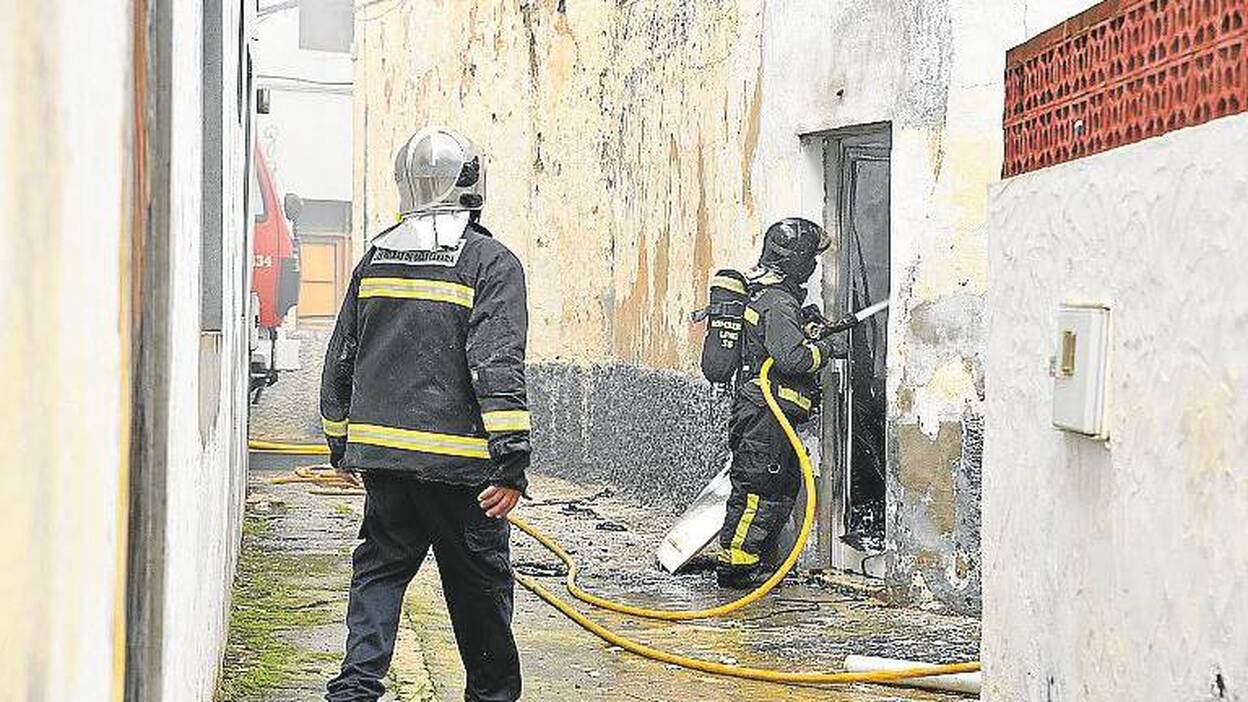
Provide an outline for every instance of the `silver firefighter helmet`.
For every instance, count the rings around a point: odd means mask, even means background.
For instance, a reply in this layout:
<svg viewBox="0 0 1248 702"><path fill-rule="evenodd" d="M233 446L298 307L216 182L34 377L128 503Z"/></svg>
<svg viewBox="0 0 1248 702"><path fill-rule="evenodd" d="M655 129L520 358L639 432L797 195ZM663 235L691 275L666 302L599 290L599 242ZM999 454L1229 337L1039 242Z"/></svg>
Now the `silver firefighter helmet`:
<svg viewBox="0 0 1248 702"><path fill-rule="evenodd" d="M441 213L480 210L484 206L486 191L486 165L484 157L470 140L449 129L441 127L427 127L413 135L398 151L395 162L395 177L400 196L399 213L400 218Z"/></svg>

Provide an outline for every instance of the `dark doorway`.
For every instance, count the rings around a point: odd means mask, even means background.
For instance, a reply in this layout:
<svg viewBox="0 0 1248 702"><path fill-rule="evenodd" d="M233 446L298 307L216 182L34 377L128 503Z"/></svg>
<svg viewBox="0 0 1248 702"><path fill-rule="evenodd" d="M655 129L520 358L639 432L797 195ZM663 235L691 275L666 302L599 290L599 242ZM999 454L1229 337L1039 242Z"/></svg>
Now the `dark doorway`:
<svg viewBox="0 0 1248 702"><path fill-rule="evenodd" d="M871 318L847 334L848 359L838 365L825 394L824 448L825 490L832 493L826 514L832 518L824 534L828 544L838 540L860 559L884 550L886 444L885 440L887 368L887 310ZM825 222L837 241L824 260L824 302L827 312L838 317L890 298L890 169L891 129L886 123L837 132L825 137L824 157L826 197ZM856 569L864 563L834 556L832 560Z"/></svg>

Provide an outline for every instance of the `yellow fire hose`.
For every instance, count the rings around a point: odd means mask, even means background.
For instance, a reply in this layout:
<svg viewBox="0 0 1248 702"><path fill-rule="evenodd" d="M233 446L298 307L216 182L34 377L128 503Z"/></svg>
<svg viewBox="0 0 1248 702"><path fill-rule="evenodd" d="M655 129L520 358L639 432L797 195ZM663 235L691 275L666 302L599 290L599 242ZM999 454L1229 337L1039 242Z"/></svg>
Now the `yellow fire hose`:
<svg viewBox="0 0 1248 702"><path fill-rule="evenodd" d="M282 442L258 439L250 439L249 444L249 449L254 452L287 455L329 455L329 448L323 443L300 443Z"/></svg>
<svg viewBox="0 0 1248 702"><path fill-rule="evenodd" d="M670 610L639 607L596 596L581 589L576 583L577 565L570 555L552 538L518 516L509 515L510 522L544 546L568 567L564 586L574 598L598 608L638 617L669 621L680 621L719 617L739 610L764 597L782 581L796 563L809 537L814 521L815 487L813 469L809 456L791 424L780 408L772 391L769 374L775 360L768 358L760 370L760 385L769 408L780 424L798 457L807 496L802 526L793 548L774 574L753 591L726 604L699 610ZM766 682L812 684L891 683L917 678L980 671L980 661L935 665L927 665L895 670L850 673L846 672L789 672L724 664L702 660L655 648L617 633L587 617L572 605L527 575L515 573L516 581L586 630L603 640L632 653L657 661L711 674ZM328 448L318 445L252 440L249 445L253 450L289 455L326 454ZM293 477L279 478L274 482L312 482L340 486L344 483L326 471L299 469Z"/></svg>
<svg viewBox="0 0 1248 702"><path fill-rule="evenodd" d="M772 392L768 376L775 359L768 358L760 370L760 382L764 397L771 411L778 419L799 460L806 493L809 497L805 502L804 516L798 537L787 557L771 577L750 592L735 600L715 607L697 610L675 610L655 609L628 605L594 595L583 590L576 584L577 566L557 544L519 517L510 518L512 523L556 554L567 566L566 588L571 595L581 601L603 609L634 616L667 621L683 621L723 616L741 609L764 597L782 581L796 564L813 528L815 512L815 487L813 469L806 451L792 426L779 407Z"/></svg>

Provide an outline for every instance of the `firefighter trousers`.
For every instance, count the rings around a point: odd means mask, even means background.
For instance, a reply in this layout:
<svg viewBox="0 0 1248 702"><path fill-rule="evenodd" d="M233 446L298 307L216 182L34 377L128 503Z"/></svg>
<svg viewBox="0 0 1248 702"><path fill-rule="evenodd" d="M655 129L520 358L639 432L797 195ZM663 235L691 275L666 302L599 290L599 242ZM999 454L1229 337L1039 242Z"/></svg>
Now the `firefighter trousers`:
<svg viewBox="0 0 1248 702"><path fill-rule="evenodd" d="M739 399L731 421L729 446L734 456L730 470L731 489L725 520L719 535L721 549L716 573L721 584L729 586L749 586L774 571L776 543L793 509L800 487L800 466L796 455L781 427L769 410Z"/></svg>
<svg viewBox="0 0 1248 702"><path fill-rule="evenodd" d="M360 536L363 540L352 555L353 572L348 603L346 651L340 674L327 684L329 702L375 701L386 691L382 681L390 668L405 590L432 547L461 658L466 672L465 702L512 702L520 698L521 684L519 657L511 629L513 609L513 581L509 559L509 523L486 516L476 502L481 488L420 481L400 475L372 472L363 477L367 494Z"/></svg>

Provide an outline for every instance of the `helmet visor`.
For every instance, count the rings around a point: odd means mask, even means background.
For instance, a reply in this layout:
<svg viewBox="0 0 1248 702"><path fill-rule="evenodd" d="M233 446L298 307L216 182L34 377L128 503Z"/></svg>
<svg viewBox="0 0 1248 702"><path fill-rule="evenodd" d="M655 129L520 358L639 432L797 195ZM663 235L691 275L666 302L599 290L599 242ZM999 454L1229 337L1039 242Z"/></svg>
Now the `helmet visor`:
<svg viewBox="0 0 1248 702"><path fill-rule="evenodd" d="M406 167L406 174L412 197L411 208L415 211L422 211L445 203L455 186L465 163L465 153L459 142L445 132L435 131L421 136L410 146Z"/></svg>

